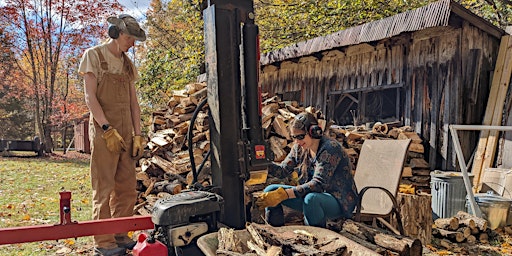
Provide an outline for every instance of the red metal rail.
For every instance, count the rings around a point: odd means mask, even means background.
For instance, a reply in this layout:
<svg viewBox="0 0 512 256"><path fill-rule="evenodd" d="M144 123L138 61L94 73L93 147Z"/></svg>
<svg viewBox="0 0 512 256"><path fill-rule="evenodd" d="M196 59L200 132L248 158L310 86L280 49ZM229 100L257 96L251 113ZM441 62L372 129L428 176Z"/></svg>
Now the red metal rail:
<svg viewBox="0 0 512 256"><path fill-rule="evenodd" d="M151 220L151 216L137 216L87 221L81 222L71 221L70 201L71 197L71 192L60 192L60 224L50 225L44 225L28 226L5 228L0 229L0 245L9 244L32 242L48 240L54 240L104 234L109 234L140 230L153 229L154 225Z"/></svg>

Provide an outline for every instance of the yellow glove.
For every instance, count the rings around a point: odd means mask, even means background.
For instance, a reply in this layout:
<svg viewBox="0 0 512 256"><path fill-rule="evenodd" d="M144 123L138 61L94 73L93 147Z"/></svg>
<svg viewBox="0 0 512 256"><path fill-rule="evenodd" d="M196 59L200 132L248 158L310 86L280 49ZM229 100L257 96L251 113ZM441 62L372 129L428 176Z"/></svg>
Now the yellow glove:
<svg viewBox="0 0 512 256"><path fill-rule="evenodd" d="M290 184L290 185L295 186L297 186L299 183L299 179L298 172L294 171L291 173Z"/></svg>
<svg viewBox="0 0 512 256"><path fill-rule="evenodd" d="M133 137L132 150L132 157L135 158L139 158L142 156L144 148L143 144L143 140L141 136L139 135L137 135Z"/></svg>
<svg viewBox="0 0 512 256"><path fill-rule="evenodd" d="M259 196L257 200L256 199L256 204L259 208L261 210L267 207L274 207L276 206L284 200L288 199L289 198L287 193L284 188L280 187L279 188L273 191L267 192L265 192Z"/></svg>
<svg viewBox="0 0 512 256"><path fill-rule="evenodd" d="M107 148L108 150L114 153L121 153L121 152L126 150L126 146L123 138L121 137L116 129L113 128L108 130L101 136L106 140Z"/></svg>

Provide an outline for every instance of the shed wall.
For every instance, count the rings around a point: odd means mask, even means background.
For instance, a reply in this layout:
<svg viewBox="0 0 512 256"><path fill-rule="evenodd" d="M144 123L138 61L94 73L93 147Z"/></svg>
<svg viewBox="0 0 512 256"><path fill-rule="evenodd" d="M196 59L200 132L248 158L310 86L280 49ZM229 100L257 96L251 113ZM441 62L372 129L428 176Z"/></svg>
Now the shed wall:
<svg viewBox="0 0 512 256"><path fill-rule="evenodd" d="M401 88L398 107L402 123L413 127L424 139L426 154L432 169L452 170L456 168L456 159L448 129L448 124L481 124L490 85L490 79L499 46L499 40L464 21L459 20L454 27L437 27L404 34L369 44L365 43L327 51L310 56L280 62L279 66L269 65L263 66L260 78L264 90L272 95L295 91L301 91L299 102L306 106L314 106L326 113L328 119L332 119L335 104L333 95L357 91L367 91L385 88ZM477 135L469 133L460 134L464 153L468 160L476 144Z"/></svg>

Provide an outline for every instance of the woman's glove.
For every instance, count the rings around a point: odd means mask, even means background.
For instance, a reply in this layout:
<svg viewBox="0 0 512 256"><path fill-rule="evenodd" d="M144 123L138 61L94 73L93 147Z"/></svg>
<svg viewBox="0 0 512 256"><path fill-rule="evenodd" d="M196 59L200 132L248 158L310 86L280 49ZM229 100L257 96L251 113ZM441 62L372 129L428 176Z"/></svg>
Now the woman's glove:
<svg viewBox="0 0 512 256"><path fill-rule="evenodd" d="M295 186L299 185L299 176L297 171L293 171L291 174L290 179L290 185Z"/></svg>
<svg viewBox="0 0 512 256"><path fill-rule="evenodd" d="M108 130L101 136L106 140L107 149L112 152L115 153L121 153L121 152L126 150L125 140L121 137L116 129L113 128Z"/></svg>
<svg viewBox="0 0 512 256"><path fill-rule="evenodd" d="M132 157L136 159L141 157L143 153L143 149L144 150L142 137L139 135L137 135L133 137L132 150Z"/></svg>
<svg viewBox="0 0 512 256"><path fill-rule="evenodd" d="M279 188L273 191L268 192L264 192L264 193L260 195L256 201L256 204L260 210L261 210L267 207L274 207L276 206L283 201L289 198L287 193L283 187L279 187Z"/></svg>

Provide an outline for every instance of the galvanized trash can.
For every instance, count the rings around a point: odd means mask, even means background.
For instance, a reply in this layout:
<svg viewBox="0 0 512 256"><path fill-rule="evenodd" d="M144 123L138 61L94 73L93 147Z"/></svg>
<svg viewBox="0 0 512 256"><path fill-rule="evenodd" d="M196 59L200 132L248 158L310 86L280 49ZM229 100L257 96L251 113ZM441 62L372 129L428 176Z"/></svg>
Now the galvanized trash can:
<svg viewBox="0 0 512 256"><path fill-rule="evenodd" d="M459 211L465 211L466 209L465 205L466 195L467 195L464 182L463 177L461 172L443 171L436 170L436 171L431 172L431 185L432 205L433 219L442 218L448 218L454 216ZM470 181L473 178L474 174L469 174Z"/></svg>

